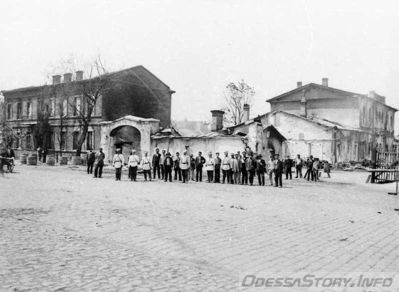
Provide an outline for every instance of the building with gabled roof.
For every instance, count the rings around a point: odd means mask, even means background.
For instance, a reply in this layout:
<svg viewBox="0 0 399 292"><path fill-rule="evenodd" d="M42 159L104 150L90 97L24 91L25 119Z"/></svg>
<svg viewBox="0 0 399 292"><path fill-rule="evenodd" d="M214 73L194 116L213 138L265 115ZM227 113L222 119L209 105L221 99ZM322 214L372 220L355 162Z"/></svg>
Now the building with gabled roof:
<svg viewBox="0 0 399 292"><path fill-rule="evenodd" d="M161 128L170 127L171 121L171 98L174 91L146 68L141 65L126 69L101 75L102 78L107 80L107 86L97 101L92 116L83 151L103 147L107 158L110 159L116 147L121 148L125 154L133 148L150 151L150 136ZM67 72L63 76L54 74L52 84L39 86L34 86L2 91L5 98L5 123L17 134L12 146L16 151L17 155L22 152L34 151L39 146L48 150L50 153L54 151L73 154L76 146L80 130L79 120L77 109L85 112L85 106L88 102L79 87L89 83L95 83L98 77L83 79L83 71L78 71L73 75ZM42 113L46 112L51 129L51 138L44 142L37 139L34 134L34 130ZM103 129L111 129L109 134ZM112 127L113 123L119 127ZM144 142L143 137L149 140Z"/></svg>

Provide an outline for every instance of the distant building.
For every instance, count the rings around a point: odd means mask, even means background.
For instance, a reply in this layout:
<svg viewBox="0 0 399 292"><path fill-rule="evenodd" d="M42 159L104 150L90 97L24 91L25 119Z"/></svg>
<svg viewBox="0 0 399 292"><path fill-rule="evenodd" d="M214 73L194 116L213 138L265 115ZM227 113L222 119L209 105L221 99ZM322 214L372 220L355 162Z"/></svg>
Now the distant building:
<svg viewBox="0 0 399 292"><path fill-rule="evenodd" d="M161 128L170 126L171 120L171 97L174 92L165 84L143 66L138 66L104 75L109 81L107 88L97 102L93 113L85 143L82 150L96 149L103 147L108 160L114 152L116 147L122 148L125 154L132 148L150 151L150 136ZM33 151L39 146L44 147L52 151L60 151L66 153L73 153L76 148L78 134L80 130L77 109L84 111L86 100L76 85L86 83L94 79L83 79L83 71L77 71L74 80L71 73L64 74L62 82L60 75L53 76L53 83L48 85L29 87L3 91L5 102L4 112L6 125L12 129L16 135L12 145L16 150L17 154L21 152ZM38 145L33 134L34 128L38 124L39 113L48 112L52 135L46 145Z"/></svg>
<svg viewBox="0 0 399 292"><path fill-rule="evenodd" d="M304 157L312 155L321 159L333 162L348 161L358 161L372 158L372 152L375 147L386 150L391 150L394 144L395 114L397 110L385 103L385 97L372 92L366 95L336 89L328 86L328 79L323 78L322 85L312 83L302 86L301 82L297 83L297 88L267 100L271 106L271 112L265 114L236 126L229 128L230 133L246 133L255 151L267 155L270 151L278 153L283 156L300 154ZM280 144L271 141L270 136L276 129L280 135ZM272 125L273 131L269 130Z"/></svg>

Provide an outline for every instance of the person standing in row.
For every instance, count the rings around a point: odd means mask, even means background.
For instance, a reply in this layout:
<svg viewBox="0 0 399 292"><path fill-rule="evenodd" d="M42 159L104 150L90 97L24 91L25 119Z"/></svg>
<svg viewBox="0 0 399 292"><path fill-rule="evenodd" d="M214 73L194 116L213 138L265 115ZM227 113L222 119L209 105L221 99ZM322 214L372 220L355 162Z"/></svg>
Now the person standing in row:
<svg viewBox="0 0 399 292"><path fill-rule="evenodd" d="M187 151L185 151L184 150L183 155L180 160L180 167L182 175L183 181L183 183L188 183L188 176L190 165L190 158L187 154Z"/></svg>
<svg viewBox="0 0 399 292"><path fill-rule="evenodd" d="M177 178L180 182L182 179L180 165L180 156L179 152L176 152L176 156L174 162L174 179L176 182Z"/></svg>
<svg viewBox="0 0 399 292"><path fill-rule="evenodd" d="M120 181L121 179L122 168L124 164L124 157L121 153L121 149L119 147L117 150L116 148L116 153L113 158L113 165L115 169L115 179L116 181Z"/></svg>
<svg viewBox="0 0 399 292"><path fill-rule="evenodd" d="M280 160L279 155L280 154L275 154L274 167L275 185L275 187L282 187L282 177L284 169L284 165L282 161Z"/></svg>
<svg viewBox="0 0 399 292"><path fill-rule="evenodd" d="M164 166L164 162L166 157L166 150L164 149L163 148L162 153L160 159L159 166L160 164L161 178L163 180L164 180L165 174Z"/></svg>
<svg viewBox="0 0 399 292"><path fill-rule="evenodd" d="M136 150L132 150L128 160L128 164L130 177L131 181L136 181L137 175L137 169L140 162L138 155L136 155Z"/></svg>
<svg viewBox="0 0 399 292"><path fill-rule="evenodd" d="M264 159L262 159L262 155L258 155L257 160L257 164L256 171L258 179L258 182L259 186L265 186L265 179L266 163Z"/></svg>
<svg viewBox="0 0 399 292"><path fill-rule="evenodd" d="M256 154L253 154L247 158L246 163L246 168L248 172L249 179L249 183L251 186L253 185L256 168L256 161L254 155Z"/></svg>
<svg viewBox="0 0 399 292"><path fill-rule="evenodd" d="M190 154L190 162L189 179L192 179L190 180L195 181L195 159L193 155L194 154Z"/></svg>
<svg viewBox="0 0 399 292"><path fill-rule="evenodd" d="M148 174L149 180L149 181L153 180L151 178L151 162L149 158L148 157L148 152L144 152L144 156L141 161L141 165L143 170L144 176L145 181L147 181L147 176Z"/></svg>
<svg viewBox="0 0 399 292"><path fill-rule="evenodd" d="M93 173L93 169L95 160L95 154L91 149L89 153L87 156L87 172L88 174L92 174Z"/></svg>
<svg viewBox="0 0 399 292"><path fill-rule="evenodd" d="M210 183L214 181L215 160L212 158L212 154L211 151L208 155L208 159L205 164L205 166L207 174L207 179L208 183Z"/></svg>
<svg viewBox="0 0 399 292"><path fill-rule="evenodd" d="M246 161L248 158L246 153L245 150L242 154L241 172L241 184L243 185L247 185L248 183L248 172L246 166Z"/></svg>
<svg viewBox="0 0 399 292"><path fill-rule="evenodd" d="M152 162L153 173L153 177L155 180L157 174L159 180L160 178L160 161L161 155L159 151L159 148L157 148L156 147L155 152L153 155Z"/></svg>
<svg viewBox="0 0 399 292"><path fill-rule="evenodd" d="M242 164L243 164L242 159L242 155L241 157L239 150L236 155L235 153L235 159L237 160L238 168L237 178L235 178L235 183L237 184L241 184L241 180Z"/></svg>
<svg viewBox="0 0 399 292"><path fill-rule="evenodd" d="M220 157L219 156L219 152L216 152L216 156L214 160L214 182L216 183L220 183L220 177L221 165L222 161Z"/></svg>
<svg viewBox="0 0 399 292"><path fill-rule="evenodd" d="M292 180L292 170L293 162L291 158L289 157L291 156L287 156L285 160L284 161L284 166L286 178L287 181L289 179Z"/></svg>
<svg viewBox="0 0 399 292"><path fill-rule="evenodd" d="M267 163L267 171L271 187L272 186L274 185L273 177L274 171L274 162L273 155L270 155L270 157Z"/></svg>
<svg viewBox="0 0 399 292"><path fill-rule="evenodd" d="M313 156L310 156L307 160L306 164L307 170L304 177L306 179L309 181L310 179L312 180L314 179L313 172Z"/></svg>
<svg viewBox="0 0 399 292"><path fill-rule="evenodd" d="M225 157L223 158L222 163L222 169L223 177L222 181L224 185L225 182L227 177L227 183L230 183L231 176L230 173L231 170L230 159L228 156L228 151L224 152Z"/></svg>
<svg viewBox="0 0 399 292"><path fill-rule="evenodd" d="M236 184L238 183L238 179L239 175L240 175L238 166L238 162L234 153L231 153L230 163L231 175L231 179L230 183L232 184Z"/></svg>
<svg viewBox="0 0 399 292"><path fill-rule="evenodd" d="M312 180L317 181L315 182L319 181L319 159L317 158L315 158L313 162L312 168L313 168L312 174L313 172L313 176Z"/></svg>
<svg viewBox="0 0 399 292"><path fill-rule="evenodd" d="M104 164L105 156L105 155L102 148L100 148L99 151L100 152L96 154L96 164L94 172L94 177L97 178L97 177L101 178L102 176L102 172Z"/></svg>
<svg viewBox="0 0 399 292"><path fill-rule="evenodd" d="M164 164L164 180L166 183L168 179L170 183L171 181L172 183L172 174L173 160L170 153L168 151L166 154L166 157L163 164Z"/></svg>
<svg viewBox="0 0 399 292"><path fill-rule="evenodd" d="M296 160L295 160L296 176L295 178L299 178L298 177L302 178L302 173L303 161L298 153Z"/></svg>
<svg viewBox="0 0 399 292"><path fill-rule="evenodd" d="M202 156L202 152L199 152L198 155L195 160L196 174L196 182L202 182L202 173L203 165L204 165L206 161L204 157Z"/></svg>

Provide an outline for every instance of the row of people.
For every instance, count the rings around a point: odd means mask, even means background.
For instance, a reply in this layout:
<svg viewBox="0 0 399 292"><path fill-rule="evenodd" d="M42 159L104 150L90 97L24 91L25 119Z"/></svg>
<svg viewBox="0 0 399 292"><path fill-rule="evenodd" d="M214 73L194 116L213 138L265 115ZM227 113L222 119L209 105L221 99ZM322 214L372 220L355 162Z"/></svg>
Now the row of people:
<svg viewBox="0 0 399 292"><path fill-rule="evenodd" d="M259 185L265 186L265 177L269 179L270 185L282 186L282 177L285 172L286 179L292 179L292 167L296 167L296 178L302 178L302 168L307 167L305 179L317 181L320 175L319 173L320 167L323 167L329 178L330 177L329 164L320 162L317 158L310 157L305 161L298 155L294 161L288 155L285 160L281 160L278 154L270 156L267 162L259 155L252 153L243 152L231 153L225 152L223 157L217 152L214 158L212 153L208 153L208 157L205 159L200 151L195 159L192 153L189 155L186 149L181 156L178 151L173 158L171 154L163 149L161 154L158 147L151 159L146 151L141 159L137 154L135 150L132 150L126 162L119 148L113 158L112 164L115 169L115 180L121 180L122 168L124 165L128 165L128 176L132 181L136 181L138 168L142 168L145 180L150 180L157 177L165 181L172 181L172 173L174 179L185 183L191 180L201 182L204 168L207 174L207 182L238 184L246 184L253 185L256 177ZM101 177L102 169L104 162L104 154L101 148L98 154L90 153L88 160L88 173L92 172L94 162L96 162L95 172L94 177Z"/></svg>

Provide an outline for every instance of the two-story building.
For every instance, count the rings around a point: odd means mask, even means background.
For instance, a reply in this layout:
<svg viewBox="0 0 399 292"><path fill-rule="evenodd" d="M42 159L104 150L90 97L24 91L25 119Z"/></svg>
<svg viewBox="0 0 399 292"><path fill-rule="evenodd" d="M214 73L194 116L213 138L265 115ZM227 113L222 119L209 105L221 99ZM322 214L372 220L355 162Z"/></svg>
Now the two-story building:
<svg viewBox="0 0 399 292"><path fill-rule="evenodd" d="M116 147L122 148L125 153L132 148L139 150L150 150L150 136L161 128L170 126L171 120L171 97L174 92L158 78L141 65L131 68L103 75L102 79L107 80L106 85L96 102L92 115L85 143L82 150L96 149L103 147L108 159L114 152ZM80 122L80 113L85 112L85 106L88 101L81 89L86 85L95 86L96 78L85 79L82 71L78 71L74 74L54 75L51 85L36 86L2 91L5 99L4 113L6 126L12 129L14 134L12 144L17 153L33 151L40 146L51 151L59 151L65 153L73 153L77 146L77 140L81 131ZM39 126L44 116L48 116L48 123L50 127L49 139L41 139Z"/></svg>

